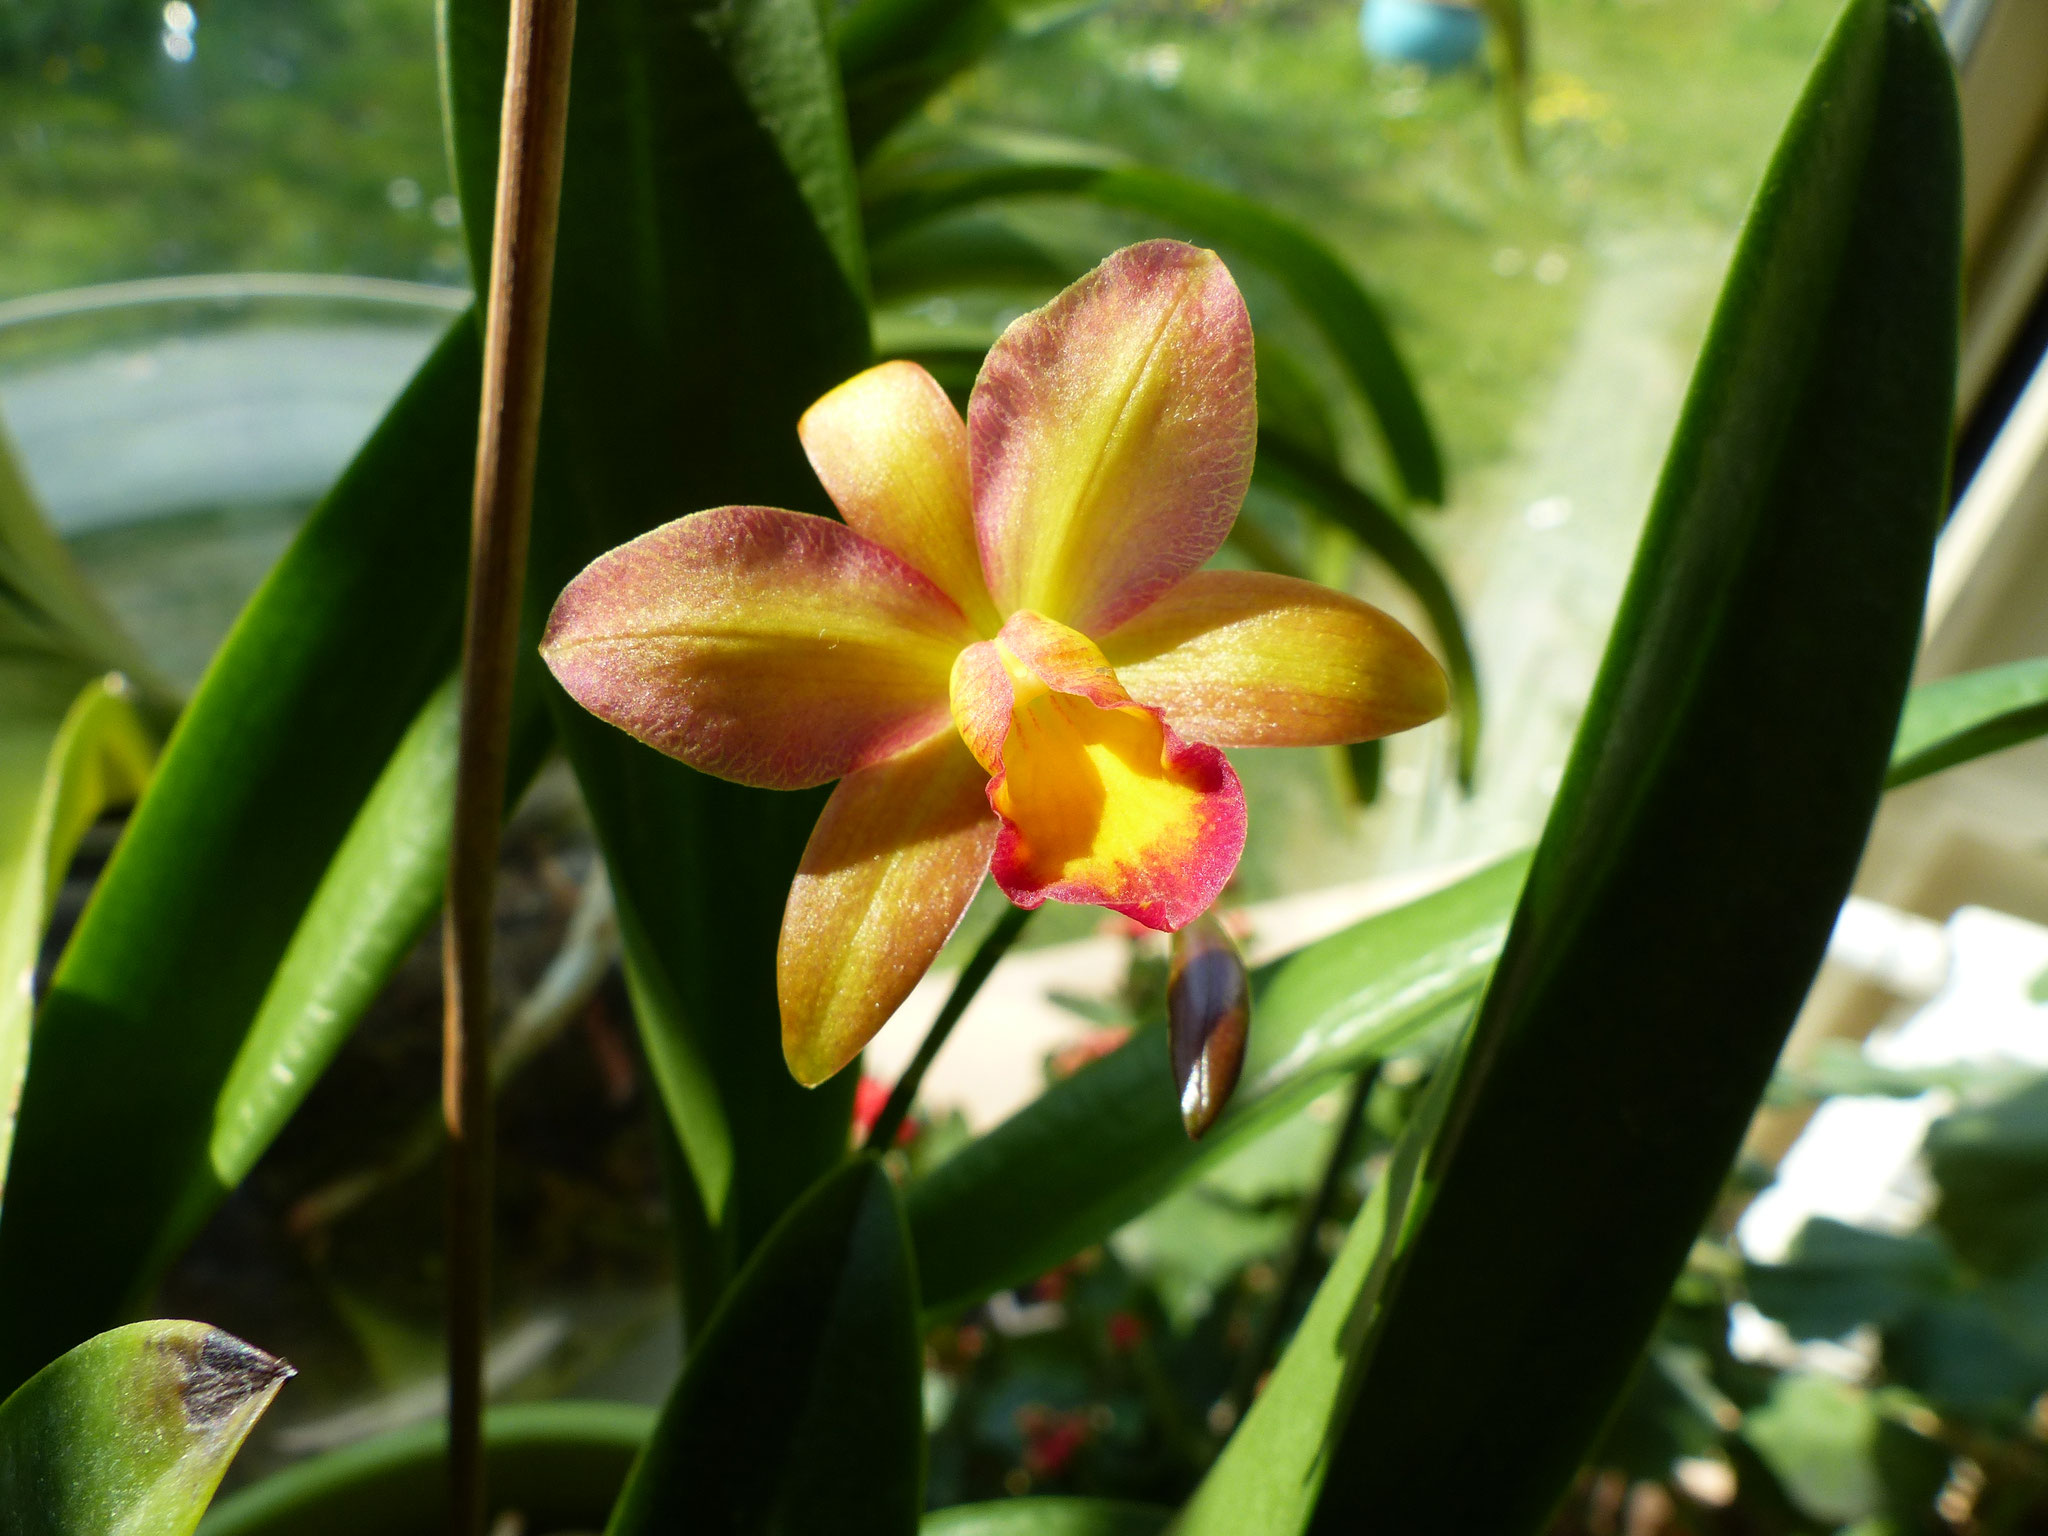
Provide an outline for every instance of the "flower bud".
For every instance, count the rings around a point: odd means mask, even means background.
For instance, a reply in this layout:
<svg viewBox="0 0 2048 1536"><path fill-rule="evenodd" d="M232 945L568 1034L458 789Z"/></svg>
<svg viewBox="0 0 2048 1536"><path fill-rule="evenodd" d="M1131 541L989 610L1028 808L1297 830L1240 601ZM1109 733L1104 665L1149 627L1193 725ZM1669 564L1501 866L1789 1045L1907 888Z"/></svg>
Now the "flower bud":
<svg viewBox="0 0 2048 1536"><path fill-rule="evenodd" d="M1174 933L1167 990L1170 1051L1184 1124L1191 1138L1200 1139L1221 1113L1237 1084L1243 1060L1250 1013L1249 978L1242 955L1212 911Z"/></svg>

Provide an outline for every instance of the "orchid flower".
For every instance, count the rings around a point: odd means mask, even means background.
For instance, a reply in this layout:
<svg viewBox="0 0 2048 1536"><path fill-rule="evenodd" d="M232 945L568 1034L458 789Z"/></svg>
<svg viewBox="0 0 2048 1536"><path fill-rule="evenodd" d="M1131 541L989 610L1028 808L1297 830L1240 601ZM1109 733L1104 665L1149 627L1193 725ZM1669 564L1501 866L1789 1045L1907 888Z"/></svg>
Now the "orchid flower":
<svg viewBox="0 0 2048 1536"><path fill-rule="evenodd" d="M844 521L749 505L705 510L656 529L597 559L561 593L541 646L553 674L586 709L698 770L747 785L794 790L839 780L807 845L786 906L777 960L784 1054L798 1081L820 1083L852 1060L926 972L987 872L1019 907L1055 900L1102 906L1169 933L1203 915L1235 871L1247 834L1244 795L1223 748L1351 743L1415 726L1445 709L1446 678L1422 644L1387 614L1337 591L1278 575L1202 568L1225 540L1247 488L1256 442L1253 336L1241 294L1215 253L1160 239L1118 251L1048 304L1011 324L989 353L963 418L934 379L909 361L874 366L824 395L797 424L802 447Z"/></svg>

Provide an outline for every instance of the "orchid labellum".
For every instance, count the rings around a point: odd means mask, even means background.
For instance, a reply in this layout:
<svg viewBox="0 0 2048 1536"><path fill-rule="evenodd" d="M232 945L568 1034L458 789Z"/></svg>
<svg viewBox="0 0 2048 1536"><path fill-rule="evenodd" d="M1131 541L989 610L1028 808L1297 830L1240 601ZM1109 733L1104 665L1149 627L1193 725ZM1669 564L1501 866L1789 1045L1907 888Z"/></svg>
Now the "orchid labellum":
<svg viewBox="0 0 2048 1536"><path fill-rule="evenodd" d="M1245 494L1257 439L1252 331L1239 290L1213 252L1156 240L1117 252L1047 305L1011 324L988 355L963 420L931 375L907 361L872 367L821 398L797 424L804 450L845 522L751 505L704 511L661 527L595 560L559 597L542 650L565 689L591 712L702 771L749 785L794 790L839 780L809 841L787 903L777 962L785 1057L799 1081L820 1083L851 1061L923 976L988 871L1013 903L1034 908L1049 899L1103 906L1169 932L1203 915L1234 871L1246 837L1245 798L1222 748L1350 743L1409 728L1443 712L1446 679L1423 645L1386 614L1336 591L1277 575L1201 569L1224 541Z"/></svg>

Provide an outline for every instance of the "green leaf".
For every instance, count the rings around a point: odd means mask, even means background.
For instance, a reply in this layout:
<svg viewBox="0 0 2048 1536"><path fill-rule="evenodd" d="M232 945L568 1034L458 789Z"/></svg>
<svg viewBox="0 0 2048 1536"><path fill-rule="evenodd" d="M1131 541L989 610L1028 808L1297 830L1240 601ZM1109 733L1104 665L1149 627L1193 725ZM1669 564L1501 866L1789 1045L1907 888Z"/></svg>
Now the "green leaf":
<svg viewBox="0 0 2048 1536"><path fill-rule="evenodd" d="M140 1322L97 1336L64 1354L0 1404L0 1520L9 1536L189 1536L243 1440L292 1372L290 1366L218 1330L196 1322Z"/></svg>
<svg viewBox="0 0 2048 1536"><path fill-rule="evenodd" d="M190 1191L211 1178L209 1152L219 1093L300 918L363 802L422 705L452 667L461 608L479 359L474 324L459 320L251 602L195 693L59 967L38 1025L0 1227L0 1389L14 1384L130 1306L205 1213Z"/></svg>
<svg viewBox="0 0 2048 1536"><path fill-rule="evenodd" d="M77 842L105 808L131 802L147 780L157 745L131 702L133 691L117 673L79 685L73 666L60 660L0 658L0 805L0 976L17 979L0 994L0 1190L4 1190L17 1104L29 1056L34 1001L25 980L33 976L48 915Z"/></svg>
<svg viewBox="0 0 2048 1536"><path fill-rule="evenodd" d="M1238 1089L1222 1119L1198 1142L1188 1140L1174 1093L1164 1029L1144 1029L1122 1048L1064 1080L910 1188L908 1204L924 1293L934 1313L950 1311L1050 1268L1131 1219L1237 1146L1295 1111L1351 1069L1397 1050L1469 1005L1493 964L1527 863L1516 856L1429 896L1320 941L1256 973L1250 1042Z"/></svg>
<svg viewBox="0 0 2048 1536"><path fill-rule="evenodd" d="M1930 1299L1938 1299L1955 1286L1954 1261L1934 1235L1920 1231L1903 1236L1871 1231L1824 1218L1809 1218L1802 1226L1784 1263L1746 1266L1744 1287L1759 1310L1784 1324L1795 1340L1839 1339L1864 1323L1888 1330Z"/></svg>
<svg viewBox="0 0 2048 1536"><path fill-rule="evenodd" d="M1893 749L1886 787L1893 788L1971 760L2048 734L2048 656L1989 668L1919 686L1909 693Z"/></svg>
<svg viewBox="0 0 2048 1536"><path fill-rule="evenodd" d="M1937 1224L1966 1263L1993 1274L2011 1275L2048 1258L2048 1100L2048 1074L1990 1103L1966 1107L1937 1120L1929 1131L1924 1148L1941 1195L1934 1215Z"/></svg>
<svg viewBox="0 0 2048 1536"><path fill-rule="evenodd" d="M1356 1338L1384 1292L1401 1239L1414 1228L1429 1195L1423 1181L1425 1155L1444 1121L1465 1040L1461 1040L1436 1073L1287 1348L1249 1412L1180 1515L1175 1536L1235 1536L1239 1532L1298 1532L1311 1514L1330 1451L1329 1434L1356 1386Z"/></svg>
<svg viewBox="0 0 2048 1536"><path fill-rule="evenodd" d="M927 170L912 162L876 168L868 197L868 230L880 253L894 236L939 217L986 202L1025 196L1074 196L1163 221L1248 258L1272 274L1328 342L1382 437L1388 457L1407 495L1420 502L1441 502L1444 480L1441 453L1413 381L1375 302L1339 258L1305 229L1248 198L1143 166L1107 162L1090 148L1083 159L1009 160Z"/></svg>
<svg viewBox="0 0 2048 1536"><path fill-rule="evenodd" d="M226 1499L207 1515L199 1536L441 1536L447 1529L446 1424L437 1422L397 1430L292 1466ZM489 1409L484 1422L487 1480L493 1509L518 1509L532 1532L600 1528L654 1424L654 1410L627 1403L560 1401Z"/></svg>
<svg viewBox="0 0 2048 1536"><path fill-rule="evenodd" d="M914 1272L898 1197L878 1160L867 1156L827 1176L789 1212L740 1273L688 1362L607 1529L607 1536L648 1536L682 1530L714 1530L728 1536L834 1532L836 1536L907 1536L916 1529L923 1484L922 1369Z"/></svg>
<svg viewBox="0 0 2048 1536"><path fill-rule="evenodd" d="M1447 665L1458 724L1458 765L1460 781L1469 791L1475 775L1481 725L1481 710L1476 665L1461 611L1439 566L1410 528L1331 464L1279 435L1260 441L1253 482L1301 504L1343 528L1386 563L1422 604Z"/></svg>
<svg viewBox="0 0 2048 1536"><path fill-rule="evenodd" d="M863 157L952 77L1008 32L1008 21L1001 7L990 0L862 0L844 11L833 35L855 152Z"/></svg>
<svg viewBox="0 0 2048 1536"><path fill-rule="evenodd" d="M1430 1165L1427 1212L1357 1350L1357 1402L1330 1446L1315 1531L1521 1532L1539 1529L1618 1396L1723 1179L1818 963L1868 830L1913 656L1929 559L1943 505L1956 340L1960 176L1953 72L1935 24L1922 7L1853 0L1826 46L1759 193L1701 357L1600 676Z"/></svg>
<svg viewBox="0 0 2048 1536"><path fill-rule="evenodd" d="M928 1515L919 1528L920 1536L1158 1536L1173 1518L1172 1510L1124 1501L1084 1498L1041 1497L1008 1499L990 1503L957 1506Z"/></svg>
<svg viewBox="0 0 2048 1536"><path fill-rule="evenodd" d="M594 0L579 11L524 638L533 646L556 592L593 557L658 523L699 508L740 502L829 511L795 439L795 420L817 396L866 364L869 332L857 203L834 73L812 0ZM692 1168L695 1201L723 1251L688 1274L727 1274L803 1190L845 1153L852 1075L817 1093L797 1088L782 1062L773 957L787 887L823 796L750 790L697 775L584 713L549 683L546 693L608 859L645 1047ZM503 0L446 0L444 67L459 185L479 271L491 222L506 20ZM685 1305L701 1317L712 1299L693 1283Z"/></svg>

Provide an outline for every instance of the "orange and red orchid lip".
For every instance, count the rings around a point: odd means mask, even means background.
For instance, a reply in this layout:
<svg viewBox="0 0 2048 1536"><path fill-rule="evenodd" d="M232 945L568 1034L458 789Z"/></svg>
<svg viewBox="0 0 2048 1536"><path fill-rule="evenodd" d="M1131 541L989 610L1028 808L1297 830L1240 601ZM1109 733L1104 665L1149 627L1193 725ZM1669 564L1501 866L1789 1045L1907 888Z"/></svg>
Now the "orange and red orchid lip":
<svg viewBox="0 0 2048 1536"><path fill-rule="evenodd" d="M659 750L721 778L782 789L839 780L807 848L787 905L777 962L785 1057L801 1082L820 1083L853 1059L928 969L987 872L1019 906L1057 900L1106 906L1155 928L1177 931L1208 908L1236 868L1247 832L1242 788L1219 747L1342 744L1409 728L1443 712L1448 694L1442 669L1399 623L1356 599L1287 577L1200 569L1222 544L1245 492L1257 437L1253 340L1242 297L1213 252L1156 240L1117 252L1045 307L1014 322L990 350L964 420L931 376L911 362L887 362L837 386L803 415L798 437L844 522L762 507L724 507L673 522L599 558L559 598L541 649L556 678L585 707Z"/></svg>
<svg viewBox="0 0 2048 1536"><path fill-rule="evenodd" d="M1133 701L1094 644L1072 629L1028 611L1012 615L996 638L963 651L952 676L953 713L969 749L988 774L987 800L1003 823L989 868L1000 887L1015 904L1032 909L1049 899L1107 907L1157 930L1173 931L1206 911L1235 870L1246 836L1245 798L1235 773L1217 747L1182 740L1153 708Z"/></svg>

